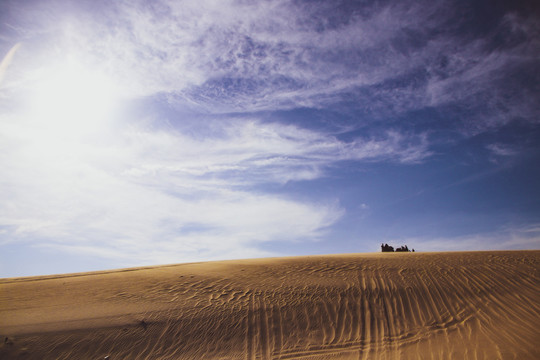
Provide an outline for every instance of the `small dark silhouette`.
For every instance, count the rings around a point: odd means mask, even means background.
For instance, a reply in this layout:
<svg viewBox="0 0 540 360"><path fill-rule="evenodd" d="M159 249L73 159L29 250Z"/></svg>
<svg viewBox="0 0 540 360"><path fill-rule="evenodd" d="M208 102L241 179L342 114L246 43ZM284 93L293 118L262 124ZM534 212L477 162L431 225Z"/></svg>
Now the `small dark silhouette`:
<svg viewBox="0 0 540 360"><path fill-rule="evenodd" d="M141 320L139 324L143 327L144 330L146 330L148 325L144 320Z"/></svg>
<svg viewBox="0 0 540 360"><path fill-rule="evenodd" d="M396 249L395 251L398 252L409 252L409 250L407 246L408 245L403 245L405 246L402 246Z"/></svg>
<svg viewBox="0 0 540 360"><path fill-rule="evenodd" d="M394 248L393 247L388 245L389 244L381 244L381 251L384 252L394 252Z"/></svg>
<svg viewBox="0 0 540 360"><path fill-rule="evenodd" d="M384 252L411 252L406 244L394 250L394 247L391 246L387 244L381 244L381 251ZM412 252L414 252L414 249L412 249Z"/></svg>

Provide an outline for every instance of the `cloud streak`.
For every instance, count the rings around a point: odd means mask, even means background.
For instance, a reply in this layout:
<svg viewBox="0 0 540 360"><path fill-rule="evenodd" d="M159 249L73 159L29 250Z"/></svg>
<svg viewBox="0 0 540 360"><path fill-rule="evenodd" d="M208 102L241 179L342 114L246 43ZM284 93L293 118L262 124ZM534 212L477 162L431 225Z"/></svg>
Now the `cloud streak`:
<svg viewBox="0 0 540 360"><path fill-rule="evenodd" d="M13 58L15 54L20 47L20 43L18 43L12 47L4 57L0 63L0 85L2 85L2 81L4 77L4 75L12 61Z"/></svg>

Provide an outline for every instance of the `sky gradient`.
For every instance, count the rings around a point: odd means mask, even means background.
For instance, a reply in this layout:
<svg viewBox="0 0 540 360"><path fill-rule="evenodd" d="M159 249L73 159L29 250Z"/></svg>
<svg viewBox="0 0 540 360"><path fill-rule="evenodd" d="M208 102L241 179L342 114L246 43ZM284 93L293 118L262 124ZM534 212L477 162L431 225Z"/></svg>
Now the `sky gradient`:
<svg viewBox="0 0 540 360"><path fill-rule="evenodd" d="M540 249L540 10L534 1L188 1L4 1L0 1L0 224L0 277L76 272L134 266L238 258L379 251L381 242L427 251L521 249Z"/></svg>

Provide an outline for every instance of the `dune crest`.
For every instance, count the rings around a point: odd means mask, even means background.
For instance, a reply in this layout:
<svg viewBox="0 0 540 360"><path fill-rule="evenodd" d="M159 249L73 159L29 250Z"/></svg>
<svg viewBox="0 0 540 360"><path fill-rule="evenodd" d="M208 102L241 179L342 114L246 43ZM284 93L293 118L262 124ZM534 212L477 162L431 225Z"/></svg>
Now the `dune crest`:
<svg viewBox="0 0 540 360"><path fill-rule="evenodd" d="M539 269L540 251L506 251L498 252L360 254L211 262L53 276L0 279L0 359L324 359L540 359L540 284Z"/></svg>

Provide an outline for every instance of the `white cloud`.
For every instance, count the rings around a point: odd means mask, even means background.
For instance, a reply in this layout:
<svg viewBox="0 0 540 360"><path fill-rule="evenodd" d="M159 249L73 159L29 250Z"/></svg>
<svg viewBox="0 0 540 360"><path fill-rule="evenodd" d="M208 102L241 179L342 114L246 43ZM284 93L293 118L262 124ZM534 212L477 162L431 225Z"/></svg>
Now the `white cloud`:
<svg viewBox="0 0 540 360"><path fill-rule="evenodd" d="M113 2L102 8L86 8L84 4L68 8L59 3L31 7L13 6L12 14L29 28L20 30L25 38L13 71L26 78L33 73L29 70L57 61L66 55L75 56L87 66L109 75L120 87L124 96L150 96L163 92L177 105L215 113L223 112L285 109L303 106L317 108L342 101L345 97L374 117L428 107L439 107L460 103L473 115L475 125L468 125L477 131L489 126L499 126L515 118L535 119L536 102L530 89L524 89L512 81L515 68L533 65L540 44L534 34L539 31L535 20L508 13L493 34L468 38L451 27L449 32L438 31L441 24L464 21L452 2L434 3L407 3L356 7L342 12L333 4L318 4L284 1L228 1L210 1L134 1ZM493 49L489 45L497 35L521 40Z"/></svg>
<svg viewBox="0 0 540 360"><path fill-rule="evenodd" d="M124 171L135 177L139 175L158 174L173 181L177 178L211 176L217 181L226 175L228 183L237 181L241 184L272 182L284 183L290 180L308 180L323 176L325 167L338 161L349 160L379 161L386 160L408 163L420 161L430 155L425 136L406 136L396 132L388 132L379 138L359 139L349 142L344 142L330 135L293 126L274 123L263 123L252 120L243 120L229 121L222 120L211 122L212 131L219 135L193 138L176 131L139 131L126 134L126 142L137 147L131 151L137 154L137 165Z"/></svg>
<svg viewBox="0 0 540 360"><path fill-rule="evenodd" d="M419 28L419 23L426 24L410 13L426 18L430 12L419 7L395 6L375 9L369 17L351 16L348 23L333 27L329 23L323 31L317 31L317 26L325 18L317 13L318 7L301 6L286 1L244 2L232 1L205 1L117 2L109 4L104 10L91 12L82 5L68 9L60 5L49 4L48 11L40 6L32 8L22 7L16 14L28 24L36 23L24 32L28 41L19 60L23 66L38 67L42 64L52 62L69 54L80 58L90 67L96 67L114 77L125 93L137 96L166 92L175 93L178 98L194 102L213 111L286 107L302 105L314 106L337 93L356 87L376 84L405 73L420 64L416 59L393 48L392 42L406 29Z"/></svg>
<svg viewBox="0 0 540 360"><path fill-rule="evenodd" d="M78 132L56 128L55 132L36 130L37 120L23 113L0 117L0 142L3 146L0 161L3 171L0 182L4 194L0 207L0 225L5 231L0 235L3 242L25 241L68 251L80 251L101 256L117 257L132 261L166 262L170 259L209 259L263 254L257 245L263 242L308 239L317 239L343 215L343 211L336 199L323 199L303 202L279 195L269 195L255 189L262 184L314 179L324 176L327 167L344 160L416 162L429 155L424 138L412 139L393 131L380 137L344 142L330 135L289 125L241 119L209 121L209 127L198 134L183 133L179 130L154 128L146 121L138 122L132 119L99 128L93 136Z"/></svg>

